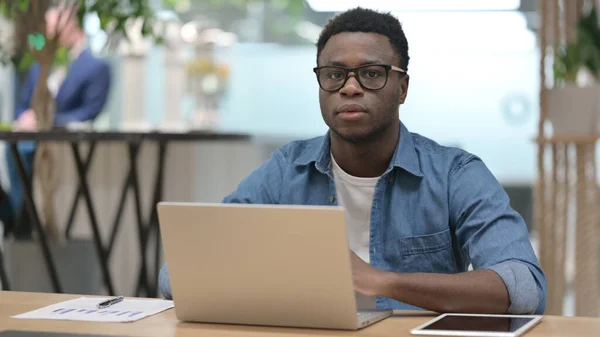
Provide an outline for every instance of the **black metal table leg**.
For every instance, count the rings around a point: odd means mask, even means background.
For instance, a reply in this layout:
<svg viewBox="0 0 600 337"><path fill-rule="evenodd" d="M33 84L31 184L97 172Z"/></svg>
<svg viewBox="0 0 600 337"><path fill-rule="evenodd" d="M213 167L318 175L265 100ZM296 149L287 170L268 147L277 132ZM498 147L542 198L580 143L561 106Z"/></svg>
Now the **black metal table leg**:
<svg viewBox="0 0 600 337"><path fill-rule="evenodd" d="M147 295L149 295L149 289L147 279L147 274L146 252L147 252L146 227L144 223L141 206L141 196L139 184L138 174L137 159L140 147L140 142L130 142L128 147L129 151L130 171L131 182L133 190L134 201L137 221L138 232L140 248L140 272L142 282L138 282L136 288L136 296L140 296L141 291L145 290Z"/></svg>
<svg viewBox="0 0 600 337"><path fill-rule="evenodd" d="M65 231L65 236L67 240L70 239L70 236L73 225L76 212L79 200L83 193L82 192L81 184L78 184L78 186L72 205L69 215ZM96 147L96 141L91 141L90 144L90 148L84 164L84 169L86 176L92 161L94 152Z"/></svg>
<svg viewBox="0 0 600 337"><path fill-rule="evenodd" d="M95 210L93 204L86 176L82 157L79 151L79 147L77 142L71 142L71 146L76 166L80 184L88 212L93 233L93 235L103 276L109 295L114 296L115 294L106 256L105 250L103 246L100 233Z"/></svg>
<svg viewBox="0 0 600 337"><path fill-rule="evenodd" d="M23 186L24 199L27 209L35 228L37 229L41 245L43 255L49 273L53 288L55 293L63 293L62 288L59 282L57 272L47 240L32 194L32 188L31 183L26 173L17 147L17 143L10 143L10 147L11 153L14 159L20 182Z"/></svg>
<svg viewBox="0 0 600 337"><path fill-rule="evenodd" d="M0 290L7 290L7 291L11 289L10 284L10 282L5 268L5 264L4 255L2 250L0 247L0 280L1 286ZM0 240L3 239L0 236Z"/></svg>
<svg viewBox="0 0 600 337"><path fill-rule="evenodd" d="M159 141L158 166L158 172L157 174L154 188L155 190L153 202L153 215L149 224L149 232L151 232L153 228L155 232L155 242L154 271L153 284L154 284L152 297L158 296L158 277L160 269L160 262L161 240L160 229L156 205L162 200L164 184L164 168L166 163L167 145L167 141Z"/></svg>
<svg viewBox="0 0 600 337"><path fill-rule="evenodd" d="M144 274L141 269L138 277L138 289L144 284L148 287L147 296L150 297L156 297L158 293L157 281L160 268L159 264L160 254L160 235L158 221L157 210L156 205L162 200L163 190L164 170L167 145L167 141L159 141L158 144L157 170L155 178L153 197L151 205L151 210L150 219L146 228L143 239L146 244L151 236L153 230L155 230L156 240L154 268L153 279L150 281L147 279L148 275ZM146 259L146 254L143 252L143 258Z"/></svg>
<svg viewBox="0 0 600 337"><path fill-rule="evenodd" d="M0 286L1 284L0 290L10 290L10 282L6 271L5 262L3 251L2 243L0 243ZM4 200L8 198L8 197L0 187L0 201L9 202L9 200ZM2 231L0 231L0 242L3 242L4 238ZM3 227L0 225L0 229Z"/></svg>
<svg viewBox="0 0 600 337"><path fill-rule="evenodd" d="M107 260L111 255L116 239L118 231L120 227L128 190L131 185L132 178L131 177L131 170L129 170L125 179L122 185L121 194L118 205L117 214L116 212L111 231L110 238L106 251Z"/></svg>

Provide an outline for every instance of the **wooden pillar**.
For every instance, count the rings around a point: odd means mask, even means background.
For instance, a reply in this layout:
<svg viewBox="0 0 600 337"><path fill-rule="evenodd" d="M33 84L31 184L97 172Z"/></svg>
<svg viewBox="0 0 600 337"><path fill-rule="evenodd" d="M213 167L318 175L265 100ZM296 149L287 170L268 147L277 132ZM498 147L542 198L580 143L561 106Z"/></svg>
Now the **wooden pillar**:
<svg viewBox="0 0 600 337"><path fill-rule="evenodd" d="M575 313L579 316L598 316L600 278L598 276L598 252L599 254L597 203L597 190L595 168L595 142L577 144L577 194L576 198L577 210L576 239L576 270L574 283L575 293Z"/></svg>
<svg viewBox="0 0 600 337"><path fill-rule="evenodd" d="M565 273L569 228L574 229L575 235L575 274L572 286L575 294L575 315L597 317L600 311L600 266L599 262L600 250L600 225L598 221L598 190L596 178L596 143L600 135L548 135L546 128L548 124L548 90L558 83L549 84L547 78L552 75L546 73L547 62L559 47L575 38L575 24L586 0L543 0L538 2L538 11L540 22L538 38L540 47L540 117L538 127L538 173L535 195L535 229L539 232L540 244L539 258L548 280L546 314L562 315L565 295L568 284ZM551 159L545 156L548 151L552 152Z"/></svg>

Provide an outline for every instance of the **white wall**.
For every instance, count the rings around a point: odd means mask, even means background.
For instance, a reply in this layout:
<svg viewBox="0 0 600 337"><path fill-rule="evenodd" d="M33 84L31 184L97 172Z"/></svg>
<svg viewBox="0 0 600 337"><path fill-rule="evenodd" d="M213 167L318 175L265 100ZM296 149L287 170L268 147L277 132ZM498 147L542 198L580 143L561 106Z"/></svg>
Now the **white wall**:
<svg viewBox="0 0 600 337"><path fill-rule="evenodd" d="M444 144L457 145L482 157L497 177L505 183L529 183L535 178L535 148L531 140L535 136L538 113L538 58L534 34L527 30L524 18L518 13L412 13L400 15L409 43L410 62L409 71L411 78L407 103L401 109L401 118L411 131L420 133ZM312 69L315 65L316 48L312 46L293 47L285 46L243 44L223 53L226 60L230 60L232 67L231 87L224 104L223 123L225 128L250 132L261 135L280 136L288 139L318 135L326 130L319 111L318 98L318 86ZM515 111L524 106L523 120L511 125L504 115L507 109L505 103L513 104Z"/></svg>

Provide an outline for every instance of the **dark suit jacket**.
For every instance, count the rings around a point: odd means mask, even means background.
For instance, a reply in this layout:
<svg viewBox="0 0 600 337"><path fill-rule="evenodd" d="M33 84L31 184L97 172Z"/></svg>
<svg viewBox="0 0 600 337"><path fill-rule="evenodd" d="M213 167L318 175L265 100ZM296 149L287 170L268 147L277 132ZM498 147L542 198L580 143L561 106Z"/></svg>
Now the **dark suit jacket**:
<svg viewBox="0 0 600 337"><path fill-rule="evenodd" d="M90 49L84 49L76 60L72 62L56 97L56 104L55 125L63 126L71 122L80 122L94 120L102 110L107 100L111 79L111 71L107 62L92 55ZM40 64L34 64L31 69L20 91L16 106L15 118L19 117L22 113L31 107L31 101L40 71ZM10 155L10 151L6 151L9 177L11 182L10 203L15 212L19 212L23 197L23 190L16 169L14 158ZM36 142L28 141L22 141L17 144L27 175L32 173Z"/></svg>
<svg viewBox="0 0 600 337"><path fill-rule="evenodd" d="M94 56L89 49L84 49L78 58L71 63L66 76L57 94L56 103L55 125L64 126L70 122L94 120L102 110L107 100L110 86L111 76L110 67L106 61ZM36 83L40 73L40 65L35 63L30 70L21 92L16 109L16 119L31 106L31 101Z"/></svg>

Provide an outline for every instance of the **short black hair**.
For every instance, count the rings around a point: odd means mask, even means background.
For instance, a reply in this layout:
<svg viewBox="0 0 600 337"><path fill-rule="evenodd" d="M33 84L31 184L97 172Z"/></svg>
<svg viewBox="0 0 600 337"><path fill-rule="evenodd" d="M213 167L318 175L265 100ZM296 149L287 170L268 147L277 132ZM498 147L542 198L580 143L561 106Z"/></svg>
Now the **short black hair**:
<svg viewBox="0 0 600 337"><path fill-rule="evenodd" d="M408 43L401 24L397 18L388 12L386 13L374 11L374 10L358 7L339 14L329 21L322 31L317 43L317 61L323 49L330 38L337 34L345 32L354 32L375 33L383 35L388 37L392 46L400 58L400 65L404 70L408 71L409 58L408 51Z"/></svg>

